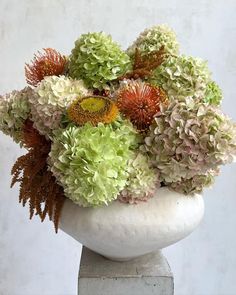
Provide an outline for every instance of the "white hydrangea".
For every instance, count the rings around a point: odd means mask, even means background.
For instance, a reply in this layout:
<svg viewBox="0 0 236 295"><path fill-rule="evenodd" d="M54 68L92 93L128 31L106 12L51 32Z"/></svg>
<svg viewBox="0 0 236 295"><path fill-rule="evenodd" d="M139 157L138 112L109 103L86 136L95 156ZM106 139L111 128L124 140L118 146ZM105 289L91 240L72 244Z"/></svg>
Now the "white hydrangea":
<svg viewBox="0 0 236 295"><path fill-rule="evenodd" d="M22 128L25 121L27 119L30 112L30 109L28 101L31 96L33 91L29 86L20 91L12 91L12 92L0 97L0 130L5 134L11 136L16 143L20 143L22 136Z"/></svg>
<svg viewBox="0 0 236 295"><path fill-rule="evenodd" d="M74 80L70 78L63 76L47 76L41 81L35 89L35 95L32 97L30 99L32 118L34 122L34 126L41 134L45 135L50 136L52 130L59 128L61 122L62 116L65 112L66 108L76 99L84 96L89 95L89 91L84 85L83 80Z"/></svg>

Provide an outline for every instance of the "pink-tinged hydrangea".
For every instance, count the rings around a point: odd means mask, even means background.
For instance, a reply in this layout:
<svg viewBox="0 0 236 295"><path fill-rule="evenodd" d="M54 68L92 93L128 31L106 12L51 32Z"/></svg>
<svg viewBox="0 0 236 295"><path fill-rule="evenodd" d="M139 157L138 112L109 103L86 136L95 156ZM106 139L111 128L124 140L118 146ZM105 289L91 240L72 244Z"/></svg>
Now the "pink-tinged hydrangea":
<svg viewBox="0 0 236 295"><path fill-rule="evenodd" d="M30 98L31 109L32 115L32 119L34 122L34 126L41 134L50 136L53 130L60 128L61 122L62 117L65 112L67 108L76 98L88 95L89 93L82 80L74 80L70 78L63 76L47 76L41 81L35 89L35 95Z"/></svg>
<svg viewBox="0 0 236 295"><path fill-rule="evenodd" d="M236 124L227 117L215 106L207 105L203 103L197 103L190 99L184 101L175 101L159 113L155 119L145 140L145 145L141 148L148 153L152 160L154 167L158 168L160 172L160 176L161 180L169 183L181 181L185 179L189 179L200 174L205 174L210 170L214 170L221 165L232 162L236 154Z"/></svg>
<svg viewBox="0 0 236 295"><path fill-rule="evenodd" d="M129 160L127 168L127 171L129 175L127 181L126 187L124 189L120 194L119 199L121 202L133 204L141 202L146 201L154 195L155 191L160 185L159 178L159 174L157 170L150 167L150 165L147 156L140 153L137 153L134 158Z"/></svg>

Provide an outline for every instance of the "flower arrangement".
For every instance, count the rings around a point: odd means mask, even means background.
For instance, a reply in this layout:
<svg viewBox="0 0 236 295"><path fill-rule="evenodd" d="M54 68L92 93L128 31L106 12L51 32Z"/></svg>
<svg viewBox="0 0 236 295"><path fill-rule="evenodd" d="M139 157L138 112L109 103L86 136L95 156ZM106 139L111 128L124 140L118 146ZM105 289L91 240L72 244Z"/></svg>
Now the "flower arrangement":
<svg viewBox="0 0 236 295"><path fill-rule="evenodd" d="M57 232L60 214L64 201L68 198L80 206L87 207L103 206L117 200L128 205L148 201L159 188L163 186L189 196L201 192L206 187L211 185L218 174L220 166L232 162L236 154L236 124L221 112L222 91L212 78L206 62L198 58L179 54L179 44L172 29L165 25L159 25L145 30L129 48L125 51L105 33L90 33L81 35L69 56L64 56L54 49L48 48L36 53L32 61L25 66L26 80L29 86L19 91L15 91L0 97L0 130L27 150L26 154L18 158L12 169L12 185L20 182L20 201L24 206L28 201L30 209L30 219L37 213L43 222L47 214L54 223Z"/></svg>

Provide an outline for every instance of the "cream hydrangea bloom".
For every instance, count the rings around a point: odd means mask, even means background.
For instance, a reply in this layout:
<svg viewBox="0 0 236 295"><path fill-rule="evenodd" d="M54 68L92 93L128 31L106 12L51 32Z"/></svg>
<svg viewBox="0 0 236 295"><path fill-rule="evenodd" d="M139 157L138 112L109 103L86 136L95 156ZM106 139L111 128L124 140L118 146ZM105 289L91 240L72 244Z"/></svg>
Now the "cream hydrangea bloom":
<svg viewBox="0 0 236 295"><path fill-rule="evenodd" d="M35 95L30 98L31 110L35 128L43 135L50 135L53 130L59 128L61 122L62 116L67 108L75 99L88 95L89 93L88 89L84 85L82 80L74 80L70 78L63 76L47 76L41 81L35 89Z"/></svg>
<svg viewBox="0 0 236 295"><path fill-rule="evenodd" d="M28 117L30 112L29 99L32 95L32 90L29 86L20 91L13 91L10 93L0 97L0 130L5 134L11 136L16 143L20 143L22 136L22 128L25 121Z"/></svg>
<svg viewBox="0 0 236 295"><path fill-rule="evenodd" d="M156 189L160 186L158 170L151 168L148 160L147 156L146 156L139 152L140 153L136 153L134 158L129 160L127 170L129 175L127 181L125 189L120 193L119 200L122 202L133 204L148 200L151 196L152 197Z"/></svg>

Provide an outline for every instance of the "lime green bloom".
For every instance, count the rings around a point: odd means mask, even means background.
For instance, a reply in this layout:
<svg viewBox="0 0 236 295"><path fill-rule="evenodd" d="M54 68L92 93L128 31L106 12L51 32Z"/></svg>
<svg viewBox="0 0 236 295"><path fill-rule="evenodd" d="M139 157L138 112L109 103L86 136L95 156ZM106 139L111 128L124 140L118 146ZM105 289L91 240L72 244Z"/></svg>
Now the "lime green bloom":
<svg viewBox="0 0 236 295"><path fill-rule="evenodd" d="M120 46L112 40L111 36L101 32L99 33L93 33L83 34L75 43L75 47L72 51L70 58L69 67L69 73L72 78L83 79L85 83L88 87L95 88L100 90L109 88L109 82L117 78L125 73L129 69L130 65L130 60L127 54L121 50Z"/></svg>
<svg viewBox="0 0 236 295"><path fill-rule="evenodd" d="M207 86L206 91L204 96L204 100L202 100L206 103L214 105L220 105L220 104L222 100L222 91L216 82L212 81L207 84Z"/></svg>
<svg viewBox="0 0 236 295"><path fill-rule="evenodd" d="M82 127L79 128L73 125L69 125L66 129L59 129L55 131L49 159L51 170L55 176L64 188L65 195L74 202L84 207L104 205L116 199L120 191L125 187L128 176L127 167L128 160L131 158L134 152L133 149L137 148L139 138L135 130L128 121L121 121L114 124L105 125L100 122L97 127L93 127L91 124L87 123Z"/></svg>
<svg viewBox="0 0 236 295"><path fill-rule="evenodd" d="M132 57L134 56L135 50L137 48L140 50L141 54L148 54L161 48L163 45L167 54L176 55L178 55L179 51L179 44L176 39L176 35L174 31L169 27L166 25L157 25L159 26L154 26L145 30L145 31L141 33L135 42L127 49L127 53Z"/></svg>
<svg viewBox="0 0 236 295"><path fill-rule="evenodd" d="M157 85L163 88L166 92L170 100L184 100L186 96L191 96L196 98L203 97L210 79L210 73L208 68L207 63L200 59L187 56L181 56L175 57L170 55L159 67L154 70L152 76L148 79L152 84Z"/></svg>

